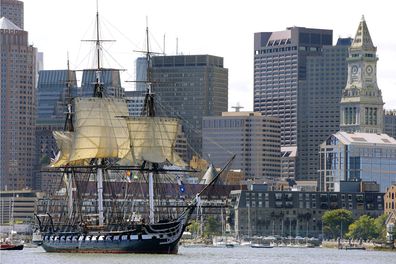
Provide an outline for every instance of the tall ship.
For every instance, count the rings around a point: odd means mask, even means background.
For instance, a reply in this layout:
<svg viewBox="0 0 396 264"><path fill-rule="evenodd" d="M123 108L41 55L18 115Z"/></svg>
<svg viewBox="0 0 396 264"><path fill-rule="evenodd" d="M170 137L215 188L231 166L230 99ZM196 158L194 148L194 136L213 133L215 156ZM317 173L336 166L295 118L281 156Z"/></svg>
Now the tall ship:
<svg viewBox="0 0 396 264"><path fill-rule="evenodd" d="M47 170L60 177L63 192L54 191L43 212L36 214L37 231L42 237L41 245L46 252L77 253L154 253L177 254L179 242L195 209L199 205L202 194L206 193L233 160L233 156L220 172L215 174L213 180L196 193L195 197L179 210L171 210L167 213L160 210L169 197L160 194L160 190L167 189L167 193L172 192L172 183L176 189L181 187L179 176L184 163L175 150L175 143L180 124L176 118L155 116L155 97L151 90L150 73L150 53L148 49L146 53L148 69L147 91L142 116L136 117L129 117L125 99L106 97L101 79L101 66L100 62L101 42L99 38L99 15L97 11L96 16L96 28L97 36L96 43L97 59L96 80L91 97L81 97L71 98L71 82L67 81L68 94L66 119L63 131L53 132L59 151ZM136 198L136 191L143 192L147 197L146 204ZM147 206L146 213L139 211L143 205ZM130 179L140 178L137 183Z"/></svg>

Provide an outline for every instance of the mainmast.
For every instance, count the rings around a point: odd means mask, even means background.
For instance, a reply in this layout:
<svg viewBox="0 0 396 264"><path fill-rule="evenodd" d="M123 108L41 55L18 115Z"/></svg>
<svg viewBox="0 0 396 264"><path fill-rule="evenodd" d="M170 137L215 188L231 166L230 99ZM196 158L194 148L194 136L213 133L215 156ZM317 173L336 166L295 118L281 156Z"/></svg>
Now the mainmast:
<svg viewBox="0 0 396 264"><path fill-rule="evenodd" d="M66 85L67 89L66 94L66 105L67 107L66 118L64 126L64 131L73 132L74 132L72 109L72 90L71 92L72 86L71 73L70 69L69 56L67 56L67 76Z"/></svg>
<svg viewBox="0 0 396 264"><path fill-rule="evenodd" d="M66 119L64 127L64 131L70 132L74 132L72 108L72 95L71 88L72 84L70 66L69 61L69 57L68 55L67 62L67 75L66 88L67 86L66 97L67 95L66 102L67 108ZM68 197L68 216L70 220L72 218L73 210L73 178L72 171L66 168L67 188L66 186Z"/></svg>
<svg viewBox="0 0 396 264"><path fill-rule="evenodd" d="M147 49L146 53L147 67L147 91L144 104L144 108L143 110L147 117L155 117L154 104L154 94L152 93L151 80L151 58L149 44L149 35L148 22L146 19L146 43ZM155 214L154 199L154 174L152 170L148 174L149 192L149 222L152 224L155 220L154 212ZM157 167L157 164L153 163L151 165L152 168Z"/></svg>
<svg viewBox="0 0 396 264"><path fill-rule="evenodd" d="M97 56L97 63L96 80L94 92L94 97L103 97L103 86L101 83L100 75L101 73L100 57L101 45L100 35L99 26L99 19L98 4L97 2L96 22L96 38L95 45Z"/></svg>
<svg viewBox="0 0 396 264"><path fill-rule="evenodd" d="M100 60L101 42L99 32L99 20L98 3L97 1L96 24L96 43L97 61L96 82L95 84L94 97L103 97L103 85L100 78L101 70ZM98 206L98 221L99 226L104 226L104 221L103 198L103 176L102 159L96 159L97 171L97 184Z"/></svg>
<svg viewBox="0 0 396 264"><path fill-rule="evenodd" d="M101 42L106 41L100 39L99 17L98 4L97 0L96 23L96 40L87 40L95 43L96 54L97 60L96 79L94 85L93 97L99 97L99 98L103 97L103 89L104 91L103 85L101 82L101 66L100 62L101 62L100 58L101 54ZM98 207L98 214L99 226L103 226L104 222L103 201L103 168L102 168L104 160L100 158L96 159L97 172L96 170L97 181L97 185Z"/></svg>

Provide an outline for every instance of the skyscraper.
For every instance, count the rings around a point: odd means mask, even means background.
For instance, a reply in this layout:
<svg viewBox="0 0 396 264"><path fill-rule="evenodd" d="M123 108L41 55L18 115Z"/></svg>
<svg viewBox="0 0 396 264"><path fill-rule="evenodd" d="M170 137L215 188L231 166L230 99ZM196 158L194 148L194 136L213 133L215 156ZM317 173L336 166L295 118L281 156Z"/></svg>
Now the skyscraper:
<svg viewBox="0 0 396 264"><path fill-rule="evenodd" d="M0 50L1 97L0 134L1 155L0 162L0 189L16 190L33 186L33 172L35 149L35 114L36 110L35 103L36 63L36 49L32 46L28 44L28 33L13 23L6 16L0 19L0 37L1 41ZM17 9L20 5L19 1L6 2L7 4L14 2ZM3 2L2 0L1 14L5 13L3 10Z"/></svg>
<svg viewBox="0 0 396 264"><path fill-rule="evenodd" d="M394 138L396 138L396 110L387 110L385 111L384 120L384 132L390 136Z"/></svg>
<svg viewBox="0 0 396 264"><path fill-rule="evenodd" d="M284 31L255 33L254 78L254 110L260 112L264 115L275 116L281 118L281 141L283 147L293 146L297 147L295 177L300 180L316 180L319 176L318 172L319 166L318 152L319 146L327 136L339 130L339 104L341 96L347 77L347 65L346 60L351 39L339 39L336 45L332 47L332 30L317 29L298 27L291 27Z"/></svg>
<svg viewBox="0 0 396 264"><path fill-rule="evenodd" d="M124 89L121 85L120 72L118 69L109 69L103 68L99 71L96 69L89 69L83 70L82 79L81 84L82 96L93 96L94 90L94 86L97 78L99 77L99 81L103 84L104 88L104 92L105 96L110 97L116 97L120 98L124 97Z"/></svg>
<svg viewBox="0 0 396 264"><path fill-rule="evenodd" d="M237 155L230 168L242 170L248 180L267 180L279 179L281 170L280 163L281 159L280 154L280 122L278 118L264 116L260 113L250 112L225 112L220 116L213 116L203 117L203 154L205 158L214 163L215 167L221 167L231 157L232 153Z"/></svg>
<svg viewBox="0 0 396 264"><path fill-rule="evenodd" d="M357 30L354 40L349 51L348 64L348 80L342 96L341 105L341 120L340 127L342 131L351 132L374 133L382 133L384 124L383 105L382 95L377 83L377 63L376 48L373 43L365 20L363 16Z"/></svg>
<svg viewBox="0 0 396 264"><path fill-rule="evenodd" d="M37 88L37 110L36 133L36 161L37 169L34 183L35 189L44 191L43 186L44 186L43 182L50 181L53 176L52 173L40 172L41 166L46 166L54 156L58 149L53 135L53 131L58 130L63 130L65 125L65 118L67 110L67 101L69 98L69 92L67 87L67 83L70 82L70 96L75 97L78 92L75 71L63 70L43 70L39 72Z"/></svg>
<svg viewBox="0 0 396 264"><path fill-rule="evenodd" d="M180 117L182 120L183 131L187 139L188 148L187 153L188 159L191 159L192 155L197 154L201 155L202 147L202 116L208 116L221 115L221 113L227 111L228 105L228 69L224 68L223 62L223 58L209 55L177 55L175 56L154 56L152 59L152 69L153 91L156 97L158 115L162 115Z"/></svg>
<svg viewBox="0 0 396 264"><path fill-rule="evenodd" d="M332 31L330 30L303 28L304 27L291 27L284 31L272 32L262 32L254 34L254 111L270 116L278 116L281 120L281 140L282 146L288 146L297 145L297 134L298 110L299 94L301 82L306 81L306 62L308 56L320 55L323 45L332 45Z"/></svg>
<svg viewBox="0 0 396 264"><path fill-rule="evenodd" d="M37 87L37 122L50 122L63 124L65 120L65 114L67 110L66 104L66 100L68 97L67 82L71 82L70 88L71 86L70 96L73 97L77 96L78 91L75 71L63 70L43 70L39 72L39 77Z"/></svg>
<svg viewBox="0 0 396 264"><path fill-rule="evenodd" d="M138 57L136 60L135 66L136 80L135 78L136 84L136 91L146 91L147 87L147 82L146 84L147 78L147 58L145 57Z"/></svg>
<svg viewBox="0 0 396 264"><path fill-rule="evenodd" d="M323 46L320 54L306 57L306 80L299 82L297 138L297 144L296 173L298 179L317 180L319 176L319 154L318 156L319 145L330 135L339 131L340 105L341 96L347 79L347 65L348 49L351 44L352 38L338 39L336 46Z"/></svg>
<svg viewBox="0 0 396 264"><path fill-rule="evenodd" d="M5 17L18 27L23 30L24 28L24 4L22 1L12 0L0 0L0 18Z"/></svg>

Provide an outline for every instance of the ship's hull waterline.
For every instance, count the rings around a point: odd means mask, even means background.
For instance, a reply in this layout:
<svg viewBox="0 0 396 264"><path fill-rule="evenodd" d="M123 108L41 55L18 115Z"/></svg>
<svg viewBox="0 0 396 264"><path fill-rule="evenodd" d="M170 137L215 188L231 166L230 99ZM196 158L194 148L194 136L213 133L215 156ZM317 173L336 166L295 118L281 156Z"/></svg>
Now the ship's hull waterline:
<svg viewBox="0 0 396 264"><path fill-rule="evenodd" d="M185 228L185 220L161 224L145 225L139 225L136 229L123 232L85 232L73 233L67 232L46 233L43 237L42 246L46 252L71 253L147 253L170 254L177 254L178 250L178 243Z"/></svg>
<svg viewBox="0 0 396 264"><path fill-rule="evenodd" d="M42 247L44 248L46 252L63 253L104 253L115 254L138 253L163 254L178 254L178 241L174 242L170 244L161 245L159 240L151 239L149 240L144 240L108 241L84 241L80 243L78 242L57 242L43 243Z"/></svg>

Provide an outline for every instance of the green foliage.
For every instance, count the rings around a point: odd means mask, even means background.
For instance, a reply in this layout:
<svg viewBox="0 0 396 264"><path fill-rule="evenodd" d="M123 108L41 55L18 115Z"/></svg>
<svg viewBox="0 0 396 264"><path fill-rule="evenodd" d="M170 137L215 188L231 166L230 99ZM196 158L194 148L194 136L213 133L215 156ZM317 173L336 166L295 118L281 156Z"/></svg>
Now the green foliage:
<svg viewBox="0 0 396 264"><path fill-rule="evenodd" d="M374 220L374 224L376 229L377 234L377 238L383 241L387 240L386 239L386 227L385 222L387 218L387 216L388 215L384 214L378 217Z"/></svg>
<svg viewBox="0 0 396 264"><path fill-rule="evenodd" d="M195 235L198 234L200 226L200 225L197 221L193 220L188 227L188 231L192 233L191 234Z"/></svg>
<svg viewBox="0 0 396 264"><path fill-rule="evenodd" d="M337 209L335 210L326 211L322 216L323 226L323 231L327 238L328 237L336 238L339 237L344 236L348 229L348 227L353 221L352 212L348 210L344 209Z"/></svg>
<svg viewBox="0 0 396 264"><path fill-rule="evenodd" d="M378 230L375 225L375 219L367 215L362 215L361 217L349 226L349 230L347 234L347 237L355 239L362 239L364 240L376 238L378 237Z"/></svg>
<svg viewBox="0 0 396 264"><path fill-rule="evenodd" d="M204 231L204 236L209 237L214 236L212 235L217 235L221 234L221 223L218 221L212 216L210 216L206 221Z"/></svg>

